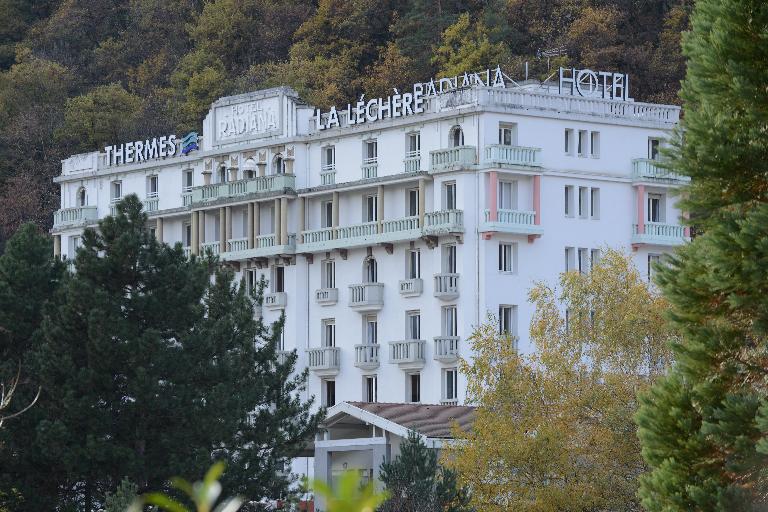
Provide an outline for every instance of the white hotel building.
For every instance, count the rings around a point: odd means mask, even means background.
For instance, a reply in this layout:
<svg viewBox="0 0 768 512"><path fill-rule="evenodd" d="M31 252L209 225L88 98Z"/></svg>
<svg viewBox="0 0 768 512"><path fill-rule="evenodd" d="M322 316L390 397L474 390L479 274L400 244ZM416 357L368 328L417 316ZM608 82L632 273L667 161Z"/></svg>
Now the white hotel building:
<svg viewBox="0 0 768 512"><path fill-rule="evenodd" d="M199 151L131 163L116 162L101 151L73 156L62 162L60 210L56 212L53 231L57 256L73 258L83 228L110 214L115 202L130 193L142 199L156 236L168 244L179 243L193 255L210 249L252 283L263 275L270 281L262 310L266 321L276 320L283 310L287 317L283 350L298 350L298 368L309 367L309 392L325 405L353 402L463 404L466 378L457 371L457 358L471 356L467 340L474 326L493 315L501 328L516 337L520 351L532 350L527 329L533 312L526 295L535 279L554 283L563 270L587 271L606 246L630 251L639 270L649 272L649 261L685 241L688 235L670 192L684 180L656 166L657 151L678 121L680 108L557 90L557 84L507 82L501 87L475 85L425 97L422 112L349 125L343 114L338 127L319 129L315 108L304 103L291 88L281 87L216 100L204 121Z"/></svg>

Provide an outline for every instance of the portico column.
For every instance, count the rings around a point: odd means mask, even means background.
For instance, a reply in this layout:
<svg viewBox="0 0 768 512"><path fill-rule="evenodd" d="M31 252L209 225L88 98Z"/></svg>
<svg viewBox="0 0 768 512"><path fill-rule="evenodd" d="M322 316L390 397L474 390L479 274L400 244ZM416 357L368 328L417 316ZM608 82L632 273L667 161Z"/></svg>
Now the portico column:
<svg viewBox="0 0 768 512"><path fill-rule="evenodd" d="M377 233L382 233L382 226L384 219L384 186L380 184L377 188Z"/></svg>
<svg viewBox="0 0 768 512"><path fill-rule="evenodd" d="M198 220L198 212L194 211L191 214L191 218L190 223L191 227L190 231L191 235L190 246L190 252L195 255L199 254Z"/></svg>
<svg viewBox="0 0 768 512"><path fill-rule="evenodd" d="M221 253L226 252L226 241L227 243L226 234L226 209L223 207L219 207L219 252Z"/></svg>
<svg viewBox="0 0 768 512"><path fill-rule="evenodd" d="M200 210L198 213L198 249L202 255L202 247L206 240L205 231L205 227L206 215L204 210Z"/></svg>
<svg viewBox="0 0 768 512"><path fill-rule="evenodd" d="M303 232L305 229L305 213L306 203L305 205L306 197L300 197L299 200L298 226L297 239L298 237L297 243L304 243L303 236Z"/></svg>
<svg viewBox="0 0 768 512"><path fill-rule="evenodd" d="M288 244L287 220L288 212L288 204L287 206L288 198L283 196L280 200L281 205L280 212L280 239L279 243L284 246Z"/></svg>
<svg viewBox="0 0 768 512"><path fill-rule="evenodd" d="M533 175L533 205L535 214L534 223L536 225L541 225L541 175Z"/></svg>
<svg viewBox="0 0 768 512"><path fill-rule="evenodd" d="M60 259L61 255L61 235L54 235L54 256L56 259Z"/></svg>
<svg viewBox="0 0 768 512"><path fill-rule="evenodd" d="M339 225L339 192L332 192L332 218L333 238L335 239L337 234L337 230Z"/></svg>
<svg viewBox="0 0 768 512"><path fill-rule="evenodd" d="M233 237L232 232L233 231L232 226L232 210L230 206L225 207L226 219L226 241L232 240Z"/></svg>
<svg viewBox="0 0 768 512"><path fill-rule="evenodd" d="M260 235L260 205L257 201L253 203L254 211L253 231L254 241L254 248L257 248L258 242L258 238Z"/></svg>
<svg viewBox="0 0 768 512"><path fill-rule="evenodd" d="M316 447L314 451L314 476L317 480L325 483L330 486L331 484L332 473L331 466L331 455L328 448L318 448ZM325 501L319 493L315 495L315 500L314 505L316 510L322 510L325 506Z"/></svg>
<svg viewBox="0 0 768 512"><path fill-rule="evenodd" d="M163 218L157 218L156 223L156 229L155 234L156 238L159 243L163 243Z"/></svg>
<svg viewBox="0 0 768 512"><path fill-rule="evenodd" d="M210 185L211 183L212 173L210 170L206 170L202 172L203 177L204 185Z"/></svg>
<svg viewBox="0 0 768 512"><path fill-rule="evenodd" d="M261 177L265 176L266 162L261 162L261 161L257 163L258 171L258 176Z"/></svg>
<svg viewBox="0 0 768 512"><path fill-rule="evenodd" d="M644 185L637 185L637 234L645 234L645 194Z"/></svg>
<svg viewBox="0 0 768 512"><path fill-rule="evenodd" d="M425 180L423 179L419 179L418 184L418 209L419 223L419 227L423 229L425 221L425 205L426 201Z"/></svg>
<svg viewBox="0 0 768 512"><path fill-rule="evenodd" d="M280 199L274 199L274 216L273 220L274 228L275 245L279 244L281 239L280 233L280 229L281 223L280 224L281 214L281 203Z"/></svg>
<svg viewBox="0 0 768 512"><path fill-rule="evenodd" d="M248 240L247 245L248 249L253 249L255 240L254 233L254 203L247 203L247 222L246 231Z"/></svg>
<svg viewBox="0 0 768 512"><path fill-rule="evenodd" d="M372 447L373 479L375 488L377 492L382 492L384 483L380 479L380 467L383 462L390 462L390 447L389 443L384 443L382 444L376 444Z"/></svg>
<svg viewBox="0 0 768 512"><path fill-rule="evenodd" d="M489 211L489 222L496 222L498 219L498 176L497 171L489 171L489 183L487 200Z"/></svg>

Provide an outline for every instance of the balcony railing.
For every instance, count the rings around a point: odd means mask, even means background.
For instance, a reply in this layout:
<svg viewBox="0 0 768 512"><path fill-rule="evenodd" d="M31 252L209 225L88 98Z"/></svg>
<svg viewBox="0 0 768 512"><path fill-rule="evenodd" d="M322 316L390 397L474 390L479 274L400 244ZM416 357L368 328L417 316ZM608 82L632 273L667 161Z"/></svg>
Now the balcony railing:
<svg viewBox="0 0 768 512"><path fill-rule="evenodd" d="M264 299L264 306L270 309L284 309L287 304L287 294L284 292L274 292L265 294Z"/></svg>
<svg viewBox="0 0 768 512"><path fill-rule="evenodd" d="M477 164L477 150L475 146L458 146L452 148L430 151L430 172L442 171L471 166Z"/></svg>
<svg viewBox="0 0 768 512"><path fill-rule="evenodd" d="M255 193L280 192L287 188L291 189L295 188L295 176L286 174L278 174L269 176L262 176L253 178L230 182L211 184L193 188L191 203L197 203L213 201L219 199L232 198Z"/></svg>
<svg viewBox="0 0 768 512"><path fill-rule="evenodd" d="M230 239L227 243L227 250L230 252L240 251L244 251L248 249L248 238L239 238L237 239Z"/></svg>
<svg viewBox="0 0 768 512"><path fill-rule="evenodd" d="M192 193L191 191L189 192L185 192L181 194L182 200L182 204L185 208L186 207L190 206L192 203Z"/></svg>
<svg viewBox="0 0 768 512"><path fill-rule="evenodd" d="M690 177L679 174L660 166L658 161L650 159L632 159L632 177L634 181L646 181L655 183L678 184L684 184L690 182Z"/></svg>
<svg viewBox="0 0 768 512"><path fill-rule="evenodd" d="M363 179L371 179L377 177L377 172L378 164L375 158L373 161L368 162L364 162L361 167L362 171L362 175Z"/></svg>
<svg viewBox="0 0 768 512"><path fill-rule="evenodd" d="M384 220L380 223L376 221L334 228L325 228L314 230L302 231L304 247L299 250L310 251L319 251L350 247L392 242L419 238L422 234L419 228L419 217L404 217L406 218Z"/></svg>
<svg viewBox="0 0 768 512"><path fill-rule="evenodd" d="M399 291L402 296L407 297L413 297L421 295L423 291L423 283L422 279L418 278L412 278L414 279L399 280Z"/></svg>
<svg viewBox="0 0 768 512"><path fill-rule="evenodd" d="M204 254L210 250L214 256L220 254L220 244L218 240L213 242L206 242L201 244L201 253Z"/></svg>
<svg viewBox="0 0 768 512"><path fill-rule="evenodd" d="M377 234L377 228L378 224L375 222L370 222L337 228L337 238L341 239L356 238L373 235Z"/></svg>
<svg viewBox="0 0 768 512"><path fill-rule="evenodd" d="M543 232L542 226L534 224L536 215L534 211L524 211L505 209L501 209L497 210L497 219L493 221L490 217L490 210L485 209L484 212L484 222L481 231L498 231L507 233L526 234L539 234Z"/></svg>
<svg viewBox="0 0 768 512"><path fill-rule="evenodd" d="M540 167L542 165L541 160L541 149L528 147L502 145L497 144L485 146L485 151L484 160L486 164L497 165L511 165Z"/></svg>
<svg viewBox="0 0 768 512"><path fill-rule="evenodd" d="M339 374L340 364L340 347L322 347L307 350L308 356L308 366L310 370L321 376L330 376Z"/></svg>
<svg viewBox="0 0 768 512"><path fill-rule="evenodd" d="M404 160L404 173L417 172L421 170L421 156L419 152L407 154Z"/></svg>
<svg viewBox="0 0 768 512"><path fill-rule="evenodd" d="M321 305L335 305L338 301L338 288L324 288L320 289L317 289L315 293L316 302Z"/></svg>
<svg viewBox="0 0 768 512"><path fill-rule="evenodd" d="M334 231L332 227L328 227L315 230L302 231L303 241L304 244L311 244L316 243L327 242L333 239L333 231Z"/></svg>
<svg viewBox="0 0 768 512"><path fill-rule="evenodd" d="M425 363L425 348L426 342L423 340L406 340L390 342L390 363L397 364L403 369L415 369L422 368Z"/></svg>
<svg viewBox="0 0 768 512"><path fill-rule="evenodd" d="M335 184L335 177L336 173L335 169L330 169L332 170L321 171L320 175L321 181L321 185L331 185Z"/></svg>
<svg viewBox="0 0 768 512"><path fill-rule="evenodd" d="M61 209L54 213L54 227L57 228L76 225L86 224L90 222L95 222L98 218L97 206L80 206L82 207L77 207Z"/></svg>
<svg viewBox="0 0 768 512"><path fill-rule="evenodd" d="M424 233L430 235L434 235L456 233L460 233L464 231L463 220L463 210L440 210L442 211L430 212L425 215L425 220Z"/></svg>
<svg viewBox="0 0 768 512"><path fill-rule="evenodd" d="M365 370L372 370L378 368L380 364L379 355L379 344L359 344L354 346L355 350L355 366Z"/></svg>
<svg viewBox="0 0 768 512"><path fill-rule="evenodd" d="M644 224L644 228L642 233L639 232L639 226L634 223L633 228L632 244L644 244L670 246L681 245L687 241L686 231L684 226L673 224L655 223L649 222Z"/></svg>
<svg viewBox="0 0 768 512"><path fill-rule="evenodd" d="M361 312L376 311L382 309L384 297L384 283L362 283L349 285L349 306Z"/></svg>
<svg viewBox="0 0 768 512"><path fill-rule="evenodd" d="M148 198L143 201L143 207L144 211L148 213L150 212L154 212L159 210L159 199L156 197L152 198Z"/></svg>
<svg viewBox="0 0 768 512"><path fill-rule="evenodd" d="M434 296L439 299L444 300L455 300L459 295L459 274L455 273L443 273L434 275Z"/></svg>
<svg viewBox="0 0 768 512"><path fill-rule="evenodd" d="M440 336L434 338L434 360L444 363L453 363L457 361L459 357L459 349L460 337L456 336Z"/></svg>

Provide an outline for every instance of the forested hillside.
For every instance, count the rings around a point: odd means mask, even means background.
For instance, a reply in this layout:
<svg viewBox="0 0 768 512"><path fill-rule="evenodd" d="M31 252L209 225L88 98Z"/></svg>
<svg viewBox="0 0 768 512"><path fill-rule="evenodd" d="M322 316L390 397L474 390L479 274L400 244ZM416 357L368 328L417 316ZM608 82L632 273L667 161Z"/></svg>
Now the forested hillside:
<svg viewBox="0 0 768 512"><path fill-rule="evenodd" d="M522 78L526 60L533 77L546 78L549 67L567 64L631 73L632 95L638 100L675 103L684 69L679 47L680 33L687 28L691 0L319 0L35 0L0 0L0 193L0 244L24 221L31 219L47 230L58 203L58 188L51 181L59 172L61 160L71 154L101 148L104 144L199 128L210 103L220 96L281 84L292 85L310 102L319 106L348 101L364 90L370 95L436 76L501 65L509 76ZM547 60L539 52L558 48L566 55Z"/></svg>

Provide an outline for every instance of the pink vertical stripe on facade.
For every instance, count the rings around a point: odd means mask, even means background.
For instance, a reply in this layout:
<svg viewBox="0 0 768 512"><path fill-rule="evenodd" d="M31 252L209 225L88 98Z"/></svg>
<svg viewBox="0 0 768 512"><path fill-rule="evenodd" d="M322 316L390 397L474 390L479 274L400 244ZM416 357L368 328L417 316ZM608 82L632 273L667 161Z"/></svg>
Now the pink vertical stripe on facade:
<svg viewBox="0 0 768 512"><path fill-rule="evenodd" d="M489 174L488 200L489 210L489 222L496 222L498 219L498 178L497 171L490 171Z"/></svg>
<svg viewBox="0 0 768 512"><path fill-rule="evenodd" d="M645 200L644 185L637 185L637 218L638 234L644 234L645 230Z"/></svg>

